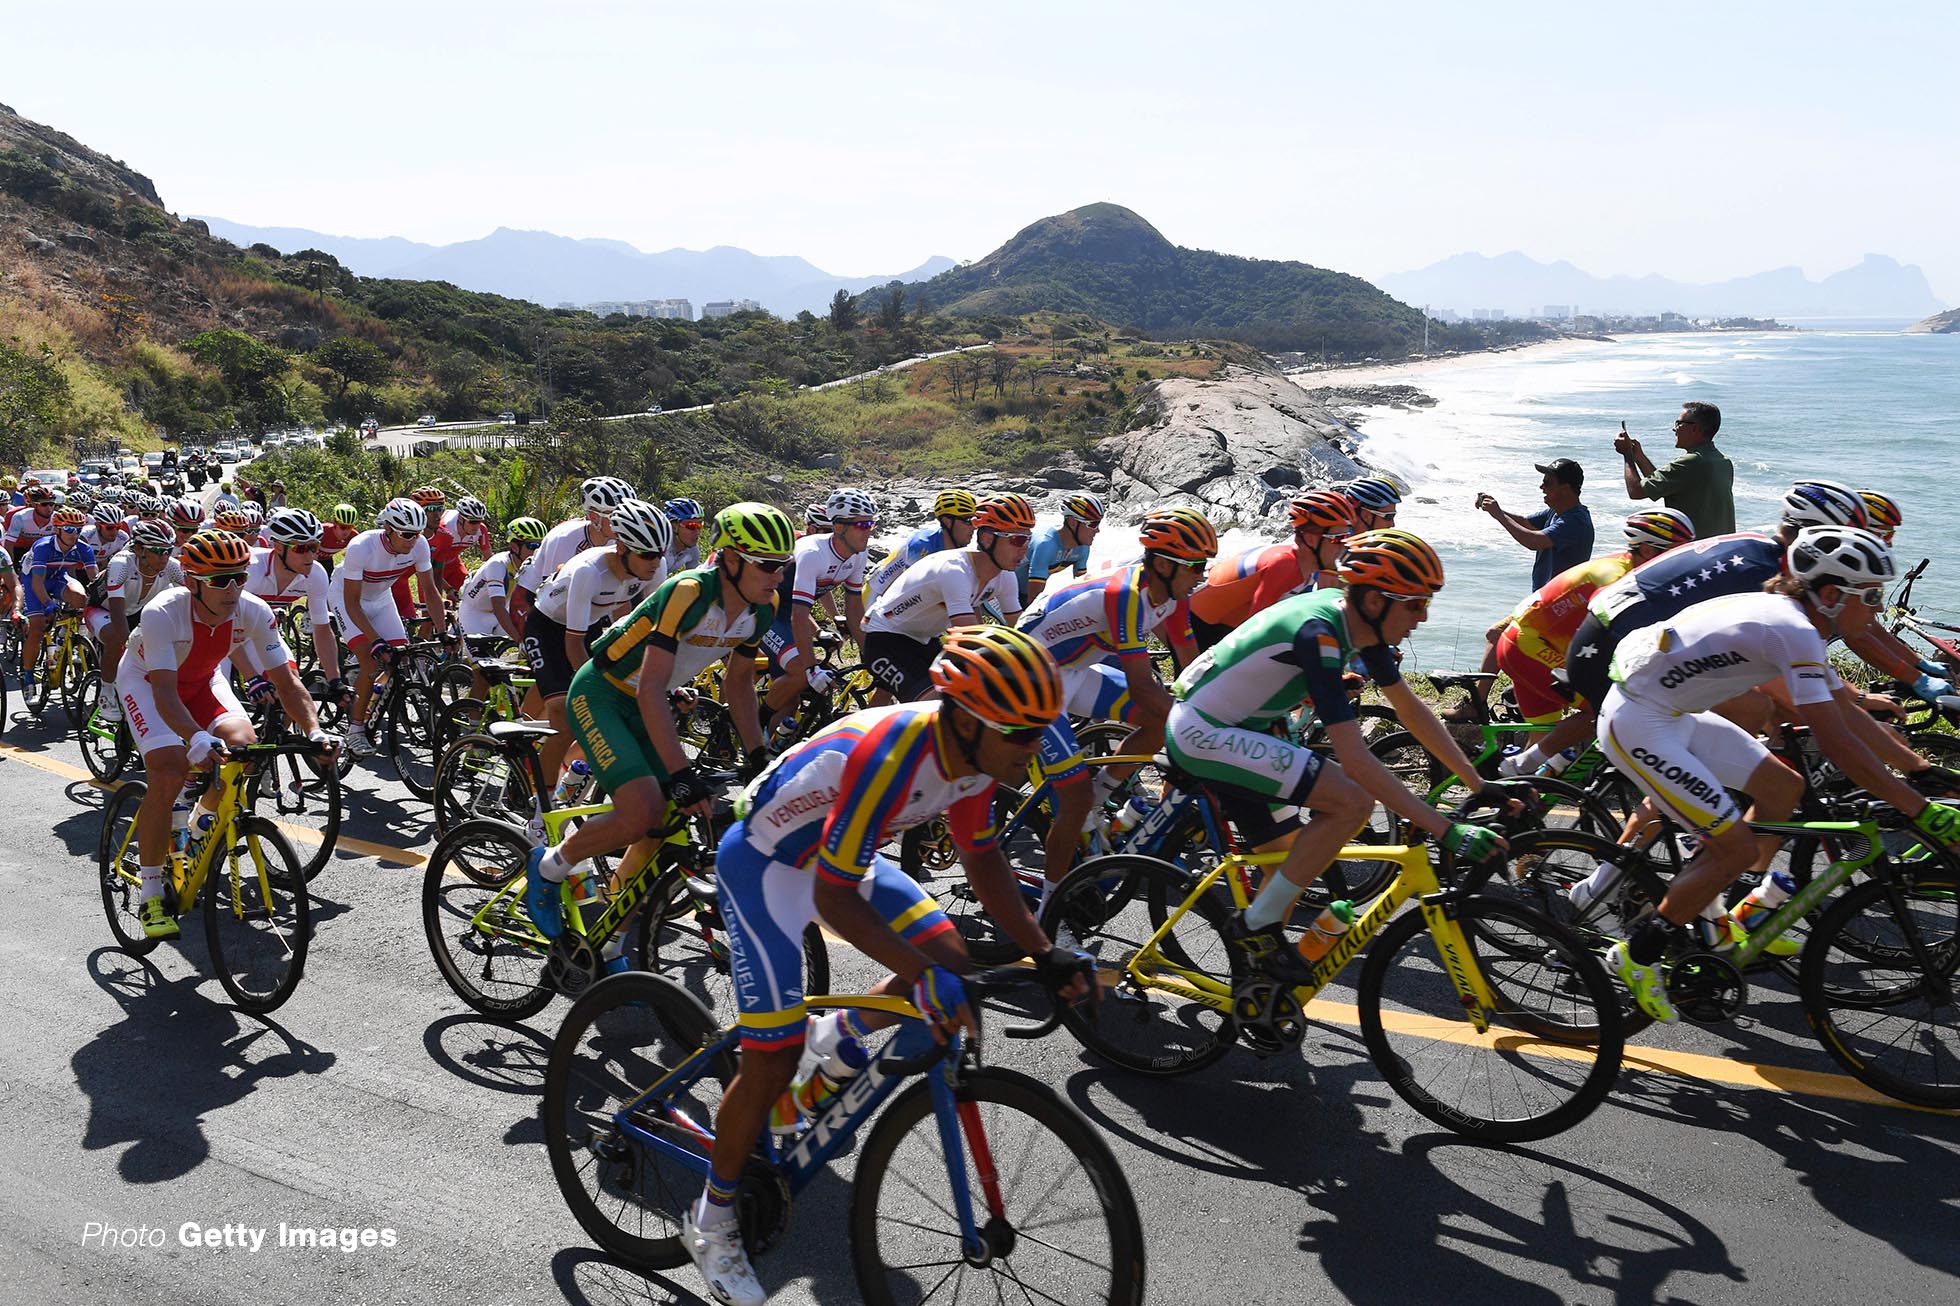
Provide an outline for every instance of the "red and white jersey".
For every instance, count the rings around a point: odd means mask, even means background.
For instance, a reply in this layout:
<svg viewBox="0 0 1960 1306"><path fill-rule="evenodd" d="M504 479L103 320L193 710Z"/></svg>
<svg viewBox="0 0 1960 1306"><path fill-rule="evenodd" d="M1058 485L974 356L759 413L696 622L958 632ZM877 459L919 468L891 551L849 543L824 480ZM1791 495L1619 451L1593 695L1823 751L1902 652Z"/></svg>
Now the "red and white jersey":
<svg viewBox="0 0 1960 1306"><path fill-rule="evenodd" d="M344 594L365 605L384 596L396 581L412 574L431 569L432 563L428 539L419 536L405 553L395 554L386 549L384 529L377 528L361 533L350 542L332 579L334 607L339 607Z"/></svg>
<svg viewBox="0 0 1960 1306"><path fill-rule="evenodd" d="M175 671L184 687L202 685L220 674L220 666L228 656L241 668L260 675L291 662L290 654L277 632L273 611L265 601L249 593L241 595L231 620L213 627L197 619L191 590L179 587L164 591L144 606L142 622L132 634L117 675L144 677L156 671Z"/></svg>
<svg viewBox="0 0 1960 1306"><path fill-rule="evenodd" d="M277 609L302 599L307 601L309 618L316 637L323 628L329 612L328 575L323 565L316 559L310 560L307 570L287 577L283 585L279 579L274 549L253 550L247 573L246 592L264 599Z"/></svg>
<svg viewBox="0 0 1960 1306"><path fill-rule="evenodd" d="M486 559L492 551L491 535L487 522L465 523L458 510L452 509L443 515L437 533L431 537L432 558L435 563L442 564L458 560L468 550L473 548Z"/></svg>

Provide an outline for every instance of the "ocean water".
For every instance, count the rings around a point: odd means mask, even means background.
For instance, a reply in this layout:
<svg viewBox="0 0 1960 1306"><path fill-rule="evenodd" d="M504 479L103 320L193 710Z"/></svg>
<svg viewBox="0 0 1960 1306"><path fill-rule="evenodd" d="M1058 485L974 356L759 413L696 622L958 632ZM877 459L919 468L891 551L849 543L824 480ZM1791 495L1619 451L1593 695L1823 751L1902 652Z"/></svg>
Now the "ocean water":
<svg viewBox="0 0 1960 1306"><path fill-rule="evenodd" d="M1903 569L1930 555L1935 561L1914 591L1929 610L1960 618L1960 478L1952 466L1960 447L1960 336L1899 335L1897 323L1819 323L1804 331L1633 336L1611 343L1523 351L1397 376L1439 400L1433 408L1367 410L1361 455L1406 481L1411 491L1397 522L1431 540L1444 560L1448 584L1407 652L1416 667L1473 669L1482 655L1482 632L1529 591L1531 554L1471 504L1479 491L1489 491L1514 513L1543 507L1534 464L1563 456L1578 460L1588 475L1583 497L1595 518L1597 554L1618 546L1617 521L1630 511L1612 442L1623 419L1657 465L1673 456L1671 422L1687 399L1716 403L1724 416L1717 444L1735 464L1737 528L1750 529L1774 522L1780 497L1792 480L1815 475L1885 492L1900 502L1905 520L1894 544Z"/></svg>

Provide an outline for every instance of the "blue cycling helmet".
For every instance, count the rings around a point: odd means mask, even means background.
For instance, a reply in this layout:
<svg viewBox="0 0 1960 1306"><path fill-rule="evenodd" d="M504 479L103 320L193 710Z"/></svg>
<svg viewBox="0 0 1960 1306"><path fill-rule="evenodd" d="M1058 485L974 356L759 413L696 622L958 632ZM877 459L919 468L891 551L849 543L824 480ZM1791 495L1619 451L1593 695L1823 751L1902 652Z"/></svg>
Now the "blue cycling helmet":
<svg viewBox="0 0 1960 1306"><path fill-rule="evenodd" d="M703 507L695 499L684 497L667 500L663 507L664 514L674 523L701 523L705 517Z"/></svg>

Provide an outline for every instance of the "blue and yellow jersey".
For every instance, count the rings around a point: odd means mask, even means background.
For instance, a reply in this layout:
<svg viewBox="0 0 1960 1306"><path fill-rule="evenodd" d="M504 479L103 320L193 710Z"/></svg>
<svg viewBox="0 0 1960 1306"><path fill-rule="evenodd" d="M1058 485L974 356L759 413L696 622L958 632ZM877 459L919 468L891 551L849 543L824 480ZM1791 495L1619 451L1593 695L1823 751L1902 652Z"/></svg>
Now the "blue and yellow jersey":
<svg viewBox="0 0 1960 1306"><path fill-rule="evenodd" d="M1056 589L1043 591L1017 625L1046 646L1064 671L1101 662L1112 656L1122 659L1148 657L1147 636L1162 624L1169 640L1189 639L1188 605L1176 600L1160 605L1150 605L1140 562L1108 574L1078 579Z"/></svg>

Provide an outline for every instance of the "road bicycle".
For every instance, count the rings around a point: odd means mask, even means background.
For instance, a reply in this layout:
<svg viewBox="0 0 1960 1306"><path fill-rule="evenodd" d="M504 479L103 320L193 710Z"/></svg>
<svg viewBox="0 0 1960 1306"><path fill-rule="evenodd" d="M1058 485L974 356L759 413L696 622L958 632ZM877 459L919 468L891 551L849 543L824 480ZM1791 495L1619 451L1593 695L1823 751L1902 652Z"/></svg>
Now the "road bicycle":
<svg viewBox="0 0 1960 1306"><path fill-rule="evenodd" d="M187 914L203 891L203 928L214 971L239 1009L258 1014L274 1010L289 998L302 976L311 933L310 905L302 862L274 822L244 810L241 799L251 769L291 753L320 757L319 746L309 744L254 744L224 752L212 773L203 773L186 792L197 794L216 786L215 821L204 837L170 856L164 879L164 909L175 918ZM141 880L136 818L148 787L138 780L118 787L105 810L98 852L101 894L110 926L122 950L137 957L151 952L161 940L146 936L140 920Z"/></svg>
<svg viewBox="0 0 1960 1306"><path fill-rule="evenodd" d="M22 689L23 703L37 720L57 687L71 725L79 727L83 720L83 680L95 667L96 658L93 643L81 627L81 610L62 605L44 628L36 662L36 678Z"/></svg>
<svg viewBox="0 0 1960 1306"><path fill-rule="evenodd" d="M92 667L84 678L78 691L81 720L77 730L84 761L92 777L103 784L114 782L133 764L140 765L140 757L123 716L119 714L111 720L100 712L101 697L105 692L113 696L120 693L112 679L105 683L99 670ZM0 696L0 711L4 705L4 696Z"/></svg>
<svg viewBox="0 0 1960 1306"><path fill-rule="evenodd" d="M1152 1076L1182 1075L1212 1065L1241 1042L1261 1058L1296 1051L1314 1018L1359 1025L1372 1060L1398 1096L1427 1118L1466 1136L1509 1142L1543 1139L1576 1125L1606 1098L1622 1060L1624 1027L1614 982L1573 932L1521 904L1443 886L1451 867L1438 868L1428 845L1350 845L1341 857L1392 863L1395 878L1313 965L1314 982L1297 988L1266 976L1234 934L1235 918L1255 897L1255 870L1277 868L1285 853L1243 853L1234 842L1215 866L1199 871L1147 856L1119 854L1084 861L1055 889L1040 922L1058 942L1083 948L1099 960L1103 1002L1066 1010L1062 1022L1092 1053L1121 1068ZM1372 939L1350 1006L1318 997ZM1099 886L1119 873L1140 881L1127 904L1112 910ZM1173 768L1168 778L1182 792L1214 792ZM1481 797L1453 814L1460 820L1488 801ZM1414 941L1427 931L1434 958ZM1420 910L1398 915L1413 900Z"/></svg>
<svg viewBox="0 0 1960 1306"><path fill-rule="evenodd" d="M923 1300L1140 1303L1146 1286L1142 1226L1128 1182L1099 1132L1050 1086L1024 1074L982 1064L978 1037L935 1043L912 1004L900 998L864 995L809 998L810 1008L876 1010L902 1018L867 1065L801 1132L783 1141L765 1133L741 1180L736 1202L745 1244L753 1257L780 1243L794 1201L867 1124L871 1127L855 1161L847 1223L859 1299L874 1306ZM657 975L629 974L603 980L574 1005L555 1039L546 1071L543 1122L554 1178L581 1226L606 1251L638 1269L659 1270L687 1263L680 1222L706 1182L714 1116L736 1065L737 1028L720 1029L697 999ZM965 987L976 1014L983 999L1040 983L1025 967L969 976ZM1009 1037L1037 1037L1054 1027L1052 1014L1039 1027L1006 1030Z"/></svg>
<svg viewBox="0 0 1960 1306"><path fill-rule="evenodd" d="M344 814L344 796L341 774L333 762L299 750L273 757L247 774L244 801L246 809L275 821L301 847L306 880L313 881L334 857ZM255 734L262 742L299 744L303 738L293 727L270 684L254 676L244 697L253 718Z"/></svg>
<svg viewBox="0 0 1960 1306"><path fill-rule="evenodd" d="M362 725L377 755L387 755L404 785L418 798L428 801L433 793L436 763L432 687L449 650L447 643L437 640L422 640L395 647L379 668ZM343 748L337 762L343 780L349 775L357 759Z"/></svg>

